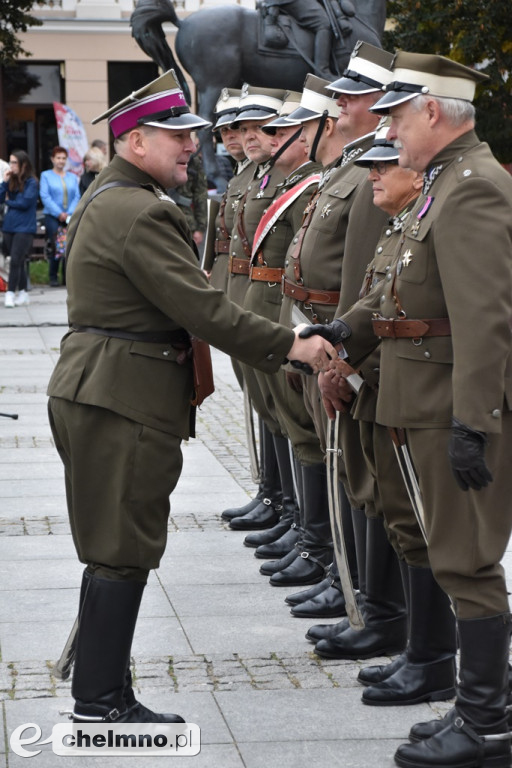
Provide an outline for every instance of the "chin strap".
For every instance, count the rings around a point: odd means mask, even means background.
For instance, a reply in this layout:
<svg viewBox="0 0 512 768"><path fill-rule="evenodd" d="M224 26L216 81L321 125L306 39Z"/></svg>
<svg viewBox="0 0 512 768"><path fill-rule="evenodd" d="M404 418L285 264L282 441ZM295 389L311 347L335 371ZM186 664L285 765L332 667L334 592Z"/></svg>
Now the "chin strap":
<svg viewBox="0 0 512 768"><path fill-rule="evenodd" d="M298 130L279 148L275 154L271 157L269 162L272 167L280 156L288 149L288 147L298 139L302 131L302 126L300 126Z"/></svg>
<svg viewBox="0 0 512 768"><path fill-rule="evenodd" d="M328 116L328 112L326 109L321 115L319 123L312 146L310 150L309 158L311 162L316 162L316 153L319 141L325 125Z"/></svg>

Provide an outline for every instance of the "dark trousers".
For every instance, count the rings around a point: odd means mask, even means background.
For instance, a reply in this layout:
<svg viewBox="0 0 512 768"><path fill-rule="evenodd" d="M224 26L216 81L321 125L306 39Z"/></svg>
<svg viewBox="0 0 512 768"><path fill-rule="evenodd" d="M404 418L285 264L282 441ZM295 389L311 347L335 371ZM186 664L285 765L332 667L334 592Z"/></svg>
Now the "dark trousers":
<svg viewBox="0 0 512 768"><path fill-rule="evenodd" d="M27 277L25 267L25 260L30 254L34 237L33 233L15 233L3 232L3 247L4 255L9 255L11 260L10 262L8 286L8 290L13 292L17 290L26 290L27 286Z"/></svg>
<svg viewBox="0 0 512 768"><path fill-rule="evenodd" d="M47 239L46 254L49 266L49 279L50 285L58 284L59 265L62 264L61 270L62 276L62 284L65 285L65 257L55 258L55 241L58 227L61 223L57 218L46 214L45 219L46 241Z"/></svg>

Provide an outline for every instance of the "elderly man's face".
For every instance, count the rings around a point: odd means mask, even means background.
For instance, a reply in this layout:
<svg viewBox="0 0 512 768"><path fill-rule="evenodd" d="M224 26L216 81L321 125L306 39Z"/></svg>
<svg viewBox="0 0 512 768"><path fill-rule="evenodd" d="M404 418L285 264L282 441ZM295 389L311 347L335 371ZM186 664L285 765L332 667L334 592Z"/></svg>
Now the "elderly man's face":
<svg viewBox="0 0 512 768"><path fill-rule="evenodd" d="M431 119L431 112L428 101L417 109L412 103L414 99L391 108L390 112L391 118L390 128L387 134L387 139L394 142L399 151L399 165L404 168L410 168L419 172L423 172L434 155L432 126Z"/></svg>
<svg viewBox="0 0 512 768"><path fill-rule="evenodd" d="M391 162L378 162L369 167L368 178L372 185L374 205L380 208L390 215L394 216L401 212L411 200L416 198L421 187L421 175L411 170L402 168L398 164Z"/></svg>
<svg viewBox="0 0 512 768"><path fill-rule="evenodd" d="M262 131L262 127L273 118L269 118L265 120L251 120L241 121L240 126L240 132L245 155L253 162L258 164L265 162L270 158L272 149L272 136Z"/></svg>

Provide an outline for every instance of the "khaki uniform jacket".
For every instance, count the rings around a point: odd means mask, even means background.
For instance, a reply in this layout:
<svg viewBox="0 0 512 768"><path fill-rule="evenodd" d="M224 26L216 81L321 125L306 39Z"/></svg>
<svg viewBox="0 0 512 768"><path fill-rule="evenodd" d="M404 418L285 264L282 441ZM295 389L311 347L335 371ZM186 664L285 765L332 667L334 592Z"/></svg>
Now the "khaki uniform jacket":
<svg viewBox="0 0 512 768"><path fill-rule="evenodd" d="M205 269L211 271L210 284L226 292L228 279L229 243L231 237L237 205L254 175L255 165L247 160L239 165L237 172L230 180L226 191L221 202L221 209L217 215L215 222L216 239L213 254L206 254ZM228 251L219 253L219 243L228 242ZM221 220L221 210L223 211Z"/></svg>
<svg viewBox="0 0 512 768"><path fill-rule="evenodd" d="M277 371L294 339L290 331L245 311L228 301L224 293L211 287L198 265L188 228L181 212L152 178L117 155L86 192L70 224L70 238L74 237L67 264L68 312L70 324L136 332L171 331L182 328L243 361L267 371ZM70 331L62 340L60 357L48 387L48 395L106 408L142 424L185 438L190 434L192 375L190 360L180 364L181 353L169 344L132 341ZM93 190L111 181L136 182L141 187L107 189L91 202L77 228L80 212Z"/></svg>
<svg viewBox="0 0 512 768"><path fill-rule="evenodd" d="M235 215L231 232L230 253L230 259L237 259L248 260L250 256L243 244L241 232L247 240L249 249L251 249L254 236L261 217L276 196L277 185L283 181L283 174L276 169L266 165L258 166L246 189L235 202ZM227 291L229 298L243 306L245 293L249 284L248 274L237 274L232 272L229 274Z"/></svg>
<svg viewBox="0 0 512 768"><path fill-rule="evenodd" d="M503 410L512 408L511 322L512 314L512 178L496 161L486 144L479 141L474 131L469 131L446 147L433 159L426 173L428 187L411 214L393 269L368 297L345 314L345 319L354 330L345 347L355 362L373 346L370 318L372 309L378 309L385 318L397 318L399 309L393 295L409 319L450 318L451 336L439 337L383 339L381 347L381 371L376 421L384 425L411 428L449 428L453 416L472 428L489 433L500 433Z"/></svg>

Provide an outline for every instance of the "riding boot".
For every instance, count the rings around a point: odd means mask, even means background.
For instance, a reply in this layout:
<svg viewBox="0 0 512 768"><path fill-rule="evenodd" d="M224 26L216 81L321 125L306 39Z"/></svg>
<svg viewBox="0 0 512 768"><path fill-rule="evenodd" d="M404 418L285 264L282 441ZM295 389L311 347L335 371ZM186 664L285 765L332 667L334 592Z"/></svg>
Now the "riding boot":
<svg viewBox="0 0 512 768"><path fill-rule="evenodd" d="M180 716L156 714L137 702L127 685L131 647L140 604L145 584L138 581L121 581L96 577L85 571L83 578L83 598L79 619L72 687L72 692L75 702L72 718L74 722L185 722Z"/></svg>
<svg viewBox="0 0 512 768"><path fill-rule="evenodd" d="M401 664L396 660L383 669L383 676L363 692L362 701L366 704L383 706L416 704L425 701L437 701L449 699L455 695L456 673L455 659L457 647L455 616L451 608L450 600L434 579L430 568L409 567L410 600L409 605L409 636L407 650L400 658L405 662ZM390 675L386 674L389 667L394 667ZM360 674L364 679L367 670L362 670Z"/></svg>
<svg viewBox="0 0 512 768"><path fill-rule="evenodd" d="M350 512L352 523L352 529L354 540L354 547L356 568L350 567L354 586L357 582L360 592L355 596L360 607L363 605L365 596L366 582L367 517L363 509L351 509ZM308 641L315 643L324 639L329 639L348 629L350 625L348 618L344 618L342 621L335 624L320 624L311 626L305 636ZM342 511L344 508L343 499L347 497L343 490L342 501Z"/></svg>
<svg viewBox="0 0 512 768"><path fill-rule="evenodd" d="M442 729L426 740L401 745L395 754L395 763L406 768L432 768L443 766L454 768L510 768L512 761L506 708L508 689L508 661L510 642L511 616L507 613L485 618L458 620L458 629L460 648L460 664L459 681L454 711Z"/></svg>
<svg viewBox="0 0 512 768"><path fill-rule="evenodd" d="M244 546L257 548L257 547L275 542L290 529L294 521L295 514L298 508L294 487L293 470L288 439L274 435L274 445L278 465L282 495L282 509L281 516L276 524L271 529L260 532L248 534L244 540ZM257 556L268 558L266 554ZM283 554L290 550L288 548Z"/></svg>
<svg viewBox="0 0 512 768"><path fill-rule="evenodd" d="M333 74L330 69L330 58L332 43L332 37L330 29L322 29L317 32L315 36L314 49L314 61L316 73L318 76L331 81L333 78Z"/></svg>
<svg viewBox="0 0 512 768"><path fill-rule="evenodd" d="M323 580L327 566L332 560L333 550L327 496L327 484L326 467L323 462L315 465L302 465L303 499L303 533L299 541L295 546L300 555L286 568L272 575L269 582L273 586L296 586L313 584Z"/></svg>
<svg viewBox="0 0 512 768"><path fill-rule="evenodd" d="M346 612L345 600L342 589L336 562L335 561L328 567L328 578L319 583L327 585L324 589L293 606L290 612L294 617L301 618L333 618L347 615Z"/></svg>
<svg viewBox="0 0 512 768"><path fill-rule="evenodd" d="M303 487L301 466L295 456L292 463L292 477L294 484L296 503L294 507L294 518L290 528L286 531L278 538L272 542L258 546L254 554L257 559L269 559L273 562L285 557L288 553L292 551L299 540L302 530ZM259 570L263 573L270 575L276 571L273 567L272 570L263 569L265 565Z"/></svg>
<svg viewBox="0 0 512 768"><path fill-rule="evenodd" d="M398 559L389 541L381 518L371 517L367 521L366 592L362 610L365 626L364 630L355 630L349 627L336 636L318 642L314 650L318 655L328 658L361 659L401 652L405 648L407 637L407 612Z"/></svg>
<svg viewBox="0 0 512 768"><path fill-rule="evenodd" d="M262 468L264 496L257 506L243 516L232 518L229 523L229 527L235 530L249 530L270 528L278 522L282 509L282 493L280 483L279 468L274 443L274 437L266 425L262 422Z"/></svg>
<svg viewBox="0 0 512 768"><path fill-rule="evenodd" d="M332 583L331 566L330 566L327 572L327 578L305 590L301 590L300 592L293 593L285 598L285 603L291 606L296 606L308 601L325 591Z"/></svg>

